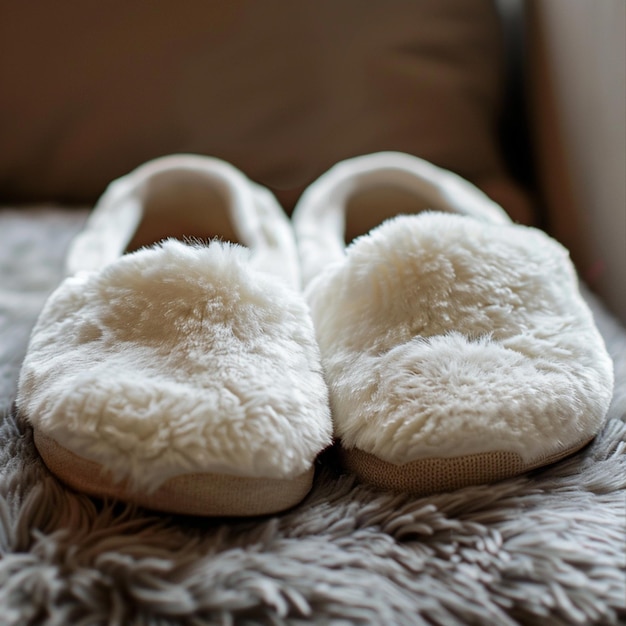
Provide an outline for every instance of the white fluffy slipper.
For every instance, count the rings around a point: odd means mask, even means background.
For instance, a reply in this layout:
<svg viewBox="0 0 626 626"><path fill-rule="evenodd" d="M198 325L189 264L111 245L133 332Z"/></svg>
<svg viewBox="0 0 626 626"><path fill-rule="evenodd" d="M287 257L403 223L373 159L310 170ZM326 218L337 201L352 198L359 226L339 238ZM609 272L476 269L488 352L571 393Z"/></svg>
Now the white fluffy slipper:
<svg viewBox="0 0 626 626"><path fill-rule="evenodd" d="M177 154L152 161L111 184L98 203L83 232L74 241L67 258L68 276L49 298L34 328L19 380L17 408L33 425L36 446L51 471L75 489L98 496L110 496L164 511L201 515L258 515L283 510L299 502L311 488L316 455L331 442L332 428L312 320L300 291L296 246L289 222L270 192L252 183L234 167L214 158ZM169 237L173 235L200 238L186 243Z"/></svg>
<svg viewBox="0 0 626 626"><path fill-rule="evenodd" d="M501 208L468 182L415 157L396 153L379 153L341 162L320 178L302 196L293 217L306 286L330 395L334 426L347 467L368 482L381 487L427 493L506 478L555 461L581 448L597 434L612 398L613 367L591 315L578 290L577 278L566 249L541 231L513 224ZM418 213L393 217L346 246L345 234L400 210Z"/></svg>

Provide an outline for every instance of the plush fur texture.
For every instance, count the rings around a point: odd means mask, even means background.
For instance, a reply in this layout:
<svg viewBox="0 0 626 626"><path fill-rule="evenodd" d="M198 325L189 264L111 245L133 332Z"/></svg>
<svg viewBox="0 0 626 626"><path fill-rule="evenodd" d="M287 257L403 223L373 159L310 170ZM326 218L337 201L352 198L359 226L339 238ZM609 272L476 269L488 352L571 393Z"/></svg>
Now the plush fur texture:
<svg viewBox="0 0 626 626"><path fill-rule="evenodd" d="M307 290L330 388L337 433L346 447L355 446L390 462L403 463L419 458L446 457L492 451L514 451L529 463L589 439L599 430L612 397L613 367L589 312L578 292L576 279L565 250L538 230L517 226L487 225L465 216L427 213L393 219L349 247L344 262L329 267Z"/></svg>
<svg viewBox="0 0 626 626"><path fill-rule="evenodd" d="M319 356L308 311L301 296L270 276L249 269L247 249L217 242L203 248L169 240L161 246L126 255L102 271L68 278L48 301L35 327L20 379L18 407L37 429L80 456L98 462L112 471L116 479L129 478L137 488L156 488L169 477L184 473L209 472L272 478L289 478L308 470L317 454L329 443L330 421L326 406L326 391L319 369Z"/></svg>
<svg viewBox="0 0 626 626"><path fill-rule="evenodd" d="M316 181L296 209L295 223L298 240L303 242L303 272L309 281L306 289L329 387L336 434L346 448L356 447L396 465L423 458L445 458L495 451L518 453L527 466L581 445L597 433L606 415L613 388L612 364L589 310L580 295L576 276L566 249L539 230L512 224L497 207L469 183L409 155L384 153L347 160ZM436 200L443 211L395 217L361 237L337 255L351 195L382 184L395 185Z"/></svg>
<svg viewBox="0 0 626 626"><path fill-rule="evenodd" d="M296 508L281 515L248 520L195 520L98 502L67 489L47 471L34 448L29 424L9 410L31 327L50 289L58 284L68 238L82 227L85 212L17 210L0 210L0 514L0 621L8 626L200 626L218 624L301 626L305 624L343 625L462 626L565 626L574 624L616 626L626 620L626 559L624 548L626 502L626 333L596 300L586 295L615 363L616 387L606 423L592 445L565 461L523 477L426 497L390 493L355 484L353 477L340 474L331 457L325 457L310 496Z"/></svg>
<svg viewBox="0 0 626 626"><path fill-rule="evenodd" d="M298 266L294 237L286 216L269 191L254 184L235 168L217 159L192 155L175 155L151 161L111 184L69 249L67 268L71 274L49 298L34 329L19 381L17 407L33 427L79 457L99 463L117 481L128 480L132 489L153 491L171 477L193 473L224 474L254 478L290 479L310 470L317 454L330 444L332 428L319 354L308 309L299 289ZM137 229L151 234L182 225L192 231L220 225L247 246L213 240L208 245L189 245L173 239L123 255Z"/></svg>

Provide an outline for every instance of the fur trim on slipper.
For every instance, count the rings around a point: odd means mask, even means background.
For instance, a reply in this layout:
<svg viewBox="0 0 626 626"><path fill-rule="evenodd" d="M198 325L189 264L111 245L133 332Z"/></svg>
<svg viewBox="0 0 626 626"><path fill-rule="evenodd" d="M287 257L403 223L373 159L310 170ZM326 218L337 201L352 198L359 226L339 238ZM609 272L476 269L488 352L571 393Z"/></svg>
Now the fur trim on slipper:
<svg viewBox="0 0 626 626"><path fill-rule="evenodd" d="M329 387L336 435L341 441L346 464L366 480L380 486L424 493L512 476L553 461L575 451L591 440L601 427L612 396L613 377L612 364L591 315L578 290L577 278L565 248L539 230L512 224L501 209L470 184L419 159L402 154L382 153L342 162L312 185L296 208L294 222L308 284L306 288ZM343 236L350 196L380 186L398 185L417 196L416 204L435 210L394 217L345 247Z"/></svg>
<svg viewBox="0 0 626 626"><path fill-rule="evenodd" d="M97 206L84 232L76 239L68 257L69 276L49 298L34 329L19 381L18 409L31 421L45 461L66 482L94 495L110 495L178 513L237 515L266 513L292 506L310 490L315 456L330 443L331 426L318 352L308 308L297 287L297 258L288 220L268 192L255 186L233 167L209 157L175 156L154 161L113 184ZM168 209L202 233L214 223L230 222L240 244L217 241L187 244L172 239L122 255L141 226L157 231ZM189 489L190 499L168 497L172 479ZM253 502L266 480L278 497ZM91 469L91 480L72 475L78 467ZM241 490L243 501L232 505L234 484Z"/></svg>

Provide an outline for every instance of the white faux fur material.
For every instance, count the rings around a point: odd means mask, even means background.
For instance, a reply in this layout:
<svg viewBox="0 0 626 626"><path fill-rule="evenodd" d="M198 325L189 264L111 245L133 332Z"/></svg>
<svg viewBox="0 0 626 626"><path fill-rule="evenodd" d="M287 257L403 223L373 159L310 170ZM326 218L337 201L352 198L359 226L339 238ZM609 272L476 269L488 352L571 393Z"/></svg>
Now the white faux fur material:
<svg viewBox="0 0 626 626"><path fill-rule="evenodd" d="M356 240L336 259L311 244L303 258L305 276L310 276L307 291L330 391L335 430L345 448L355 447L397 465L421 458L447 458L477 453L502 451L518 453L527 465L586 442L598 432L608 408L613 388L612 364L588 308L579 294L575 272L565 249L541 231L497 219L491 221L457 213L466 212L463 194L449 202L443 211L395 217ZM322 178L295 211L296 235L310 243L324 240L323 225L341 225L345 203L334 201L338 185L346 187L372 165L368 158L344 162L340 179ZM383 155L377 155L387 171L400 160L405 178L411 174L411 157L390 155L391 167ZM424 163L415 158L414 187L418 190ZM463 190L478 205L483 195L466 183ZM338 227L326 238L337 241L341 232ZM332 213L327 221L315 219L317 213ZM318 275L312 276L307 257ZM319 269L325 255L330 261ZM385 178L377 171L377 182Z"/></svg>
<svg viewBox="0 0 626 626"><path fill-rule="evenodd" d="M289 285L291 269L279 277L258 263L264 251L215 240L205 246L169 240L114 259L102 254L100 269L81 271L67 278L48 300L33 331L19 381L17 406L35 427L80 457L98 462L118 480L127 479L137 489L154 490L169 478L186 473L209 472L260 478L293 478L310 469L317 454L330 443L331 430L326 387L322 377L318 350L308 308L300 292ZM77 252L86 240L98 242L93 220L107 226L101 232L105 238L94 250L112 250L119 242L105 239L122 236L114 229L116 212L103 203L74 246L72 264L77 264ZM286 217L279 218L274 231L270 220L257 216L260 231L247 239L270 239L273 259L295 266L295 243L282 248L279 239L289 232ZM238 225L238 220L255 209L249 204L231 216L242 232L251 225ZM150 185L150 176L140 184Z"/></svg>

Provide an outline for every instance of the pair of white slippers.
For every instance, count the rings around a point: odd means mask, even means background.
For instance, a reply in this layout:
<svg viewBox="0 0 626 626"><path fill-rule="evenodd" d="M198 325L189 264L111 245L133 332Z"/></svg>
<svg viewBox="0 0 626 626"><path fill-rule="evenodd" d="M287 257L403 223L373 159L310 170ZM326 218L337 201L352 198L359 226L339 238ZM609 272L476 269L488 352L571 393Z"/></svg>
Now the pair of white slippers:
<svg viewBox="0 0 626 626"><path fill-rule="evenodd" d="M600 429L613 393L612 364L579 289L567 251L541 231L513 224L502 209L471 184L418 158L398 153L379 153L343 161L321 177L303 195L290 222L271 193L225 162L208 157L179 155L154 160L109 185L66 258L68 276L49 298L34 329L19 381L17 408L33 425L36 446L50 470L74 489L98 496L111 496L163 511L200 515L258 515L287 509L303 499L312 486L316 456L335 439L346 467L373 486L424 494L513 476L560 459L587 444ZM385 217L390 218L345 246L347 236Z"/></svg>

